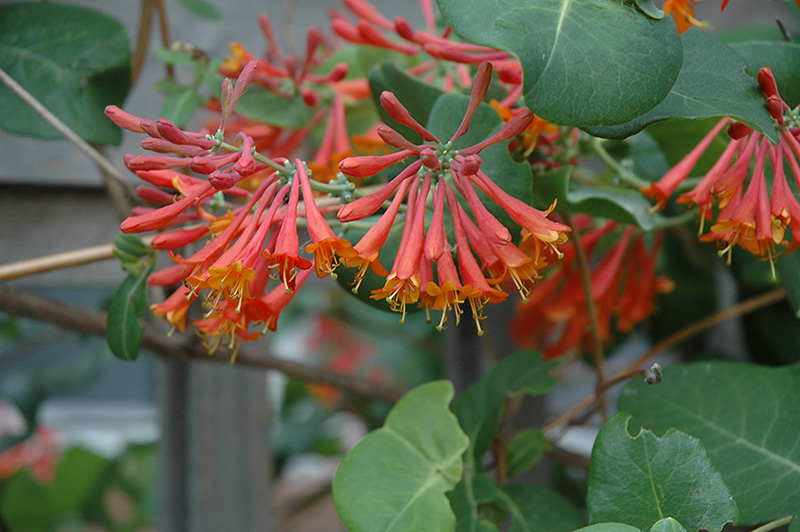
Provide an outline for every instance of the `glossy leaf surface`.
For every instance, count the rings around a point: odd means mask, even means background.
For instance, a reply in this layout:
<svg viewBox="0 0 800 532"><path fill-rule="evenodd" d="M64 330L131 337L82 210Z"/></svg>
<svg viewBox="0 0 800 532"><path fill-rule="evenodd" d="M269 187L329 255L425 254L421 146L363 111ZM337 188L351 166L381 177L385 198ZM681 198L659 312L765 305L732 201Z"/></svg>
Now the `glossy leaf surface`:
<svg viewBox="0 0 800 532"><path fill-rule="evenodd" d="M739 55L719 40L704 31L694 28L682 35L684 55L680 75L666 98L653 109L625 124L613 126L584 128L592 135L610 138L624 138L641 130L650 124L658 121L677 118L697 119L701 118L729 116L743 122L777 140L777 136L766 108L765 100L755 79L747 74L747 65Z"/></svg>
<svg viewBox="0 0 800 532"><path fill-rule="evenodd" d="M676 79L682 63L683 52L673 21L667 17L657 22L637 9L619 2L600 0L528 0L524 2L513 0L438 0L442 15L458 34L473 42L507 50L518 57L524 74L524 100L533 112L553 123L580 126L617 124L626 122L650 110L666 96Z"/></svg>

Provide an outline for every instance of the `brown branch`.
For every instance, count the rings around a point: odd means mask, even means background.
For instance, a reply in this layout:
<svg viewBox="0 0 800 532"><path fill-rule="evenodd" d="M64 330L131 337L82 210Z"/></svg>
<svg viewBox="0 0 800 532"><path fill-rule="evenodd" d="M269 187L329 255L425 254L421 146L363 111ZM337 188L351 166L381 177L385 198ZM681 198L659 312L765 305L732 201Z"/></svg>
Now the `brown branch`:
<svg viewBox="0 0 800 532"><path fill-rule="evenodd" d="M0 310L15 315L53 323L63 328L101 336L106 334L106 314L98 310L79 307L58 302L23 291L9 288L0 288ZM240 348L236 360L237 365L268 370L277 370L291 377L310 382L332 385L346 392L363 397L395 403L406 391L398 387L380 386L355 378L333 373L325 369L287 360L268 354L253 355ZM186 337L182 340L168 337L151 326L146 326L141 345L160 357L196 361L209 361L229 363L231 358L224 353L209 355L203 346L193 337Z"/></svg>
<svg viewBox="0 0 800 532"><path fill-rule="evenodd" d="M569 214L564 213L565 221L574 229L571 235L581 276L589 318L594 347L592 354L595 361L595 369L597 374L596 393L599 398L600 408L604 418L608 417L607 407L603 393L606 386L604 362L604 353L597 309L591 283L591 274L587 256L581 240Z"/></svg>
<svg viewBox="0 0 800 532"><path fill-rule="evenodd" d="M643 371L637 369L643 364L663 351L677 345L695 335L728 320L744 315L778 302L786 298L786 291L782 287L751 298L716 313L675 332L651 348L635 361L607 382L607 387L612 383L616 384ZM562 425L569 423L581 412L598 401L598 393L593 393L586 396L568 410L543 427L543 432L547 433Z"/></svg>

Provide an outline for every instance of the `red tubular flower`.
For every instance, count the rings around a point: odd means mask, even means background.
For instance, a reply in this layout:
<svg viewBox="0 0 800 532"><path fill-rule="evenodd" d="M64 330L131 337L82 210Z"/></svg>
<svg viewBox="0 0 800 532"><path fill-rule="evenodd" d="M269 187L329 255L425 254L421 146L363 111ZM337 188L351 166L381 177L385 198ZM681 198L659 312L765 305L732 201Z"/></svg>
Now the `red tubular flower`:
<svg viewBox="0 0 800 532"><path fill-rule="evenodd" d="M759 258L770 261L774 273L773 261L782 251L776 246L786 246L785 252L797 248L800 223L797 219L800 207L785 178L783 167L785 158L796 176L800 174L800 145L783 118L783 113L789 108L780 97L774 77L768 68L762 68L757 77L780 135L778 145L772 148L767 138L745 126L735 123L727 131L733 138L719 159L692 191L683 194L676 200L682 203L697 204L700 208L701 236L705 219L713 219L712 212L718 211L717 219L708 235L702 236L702 240L717 240L722 248L721 255L727 253L729 262L733 246L738 245ZM706 137L703 142L661 180L644 192L656 197L660 207L689 171L700 150L722 125L723 120ZM770 191L765 166L768 154L774 177ZM792 227L791 240L785 241L786 226Z"/></svg>
<svg viewBox="0 0 800 532"><path fill-rule="evenodd" d="M601 340L606 343L612 339L611 331L614 322L620 331L627 331L653 314L655 295L672 290L672 282L656 275L655 266L660 238L648 254L643 238L635 234L635 229L630 227L618 238L613 246L601 254L596 252L600 238L616 230L616 222L609 222L602 226L588 230L582 235L581 242L585 251L591 258L591 291L598 314L598 323ZM517 315L511 320L511 330L516 343L524 347L540 347L544 349L546 359L590 351L594 344L586 302L586 294L574 250L570 245L565 249L564 258L553 273L545 278L530 295L528 304L520 303L517 308Z"/></svg>
<svg viewBox="0 0 800 532"><path fill-rule="evenodd" d="M386 298L393 309L405 314L408 303L418 302L428 308L447 310L469 300L479 332L485 303L504 300L508 295L494 286L506 279L512 279L524 299L545 263L539 255L529 256L514 245L509 230L491 214L476 192L476 187L507 212L511 218L522 226L521 241L531 240L541 243L530 247L535 249L550 248L557 251L556 246L566 241L567 226L547 219L548 212L540 211L509 195L480 170L481 159L477 154L484 148L512 138L524 130L534 117L529 111L520 112L486 140L457 151L452 148L453 142L467 133L471 119L487 93L492 69L490 63L484 63L478 69L465 115L450 139L445 144L415 120L393 94L385 92L381 96L382 105L394 119L415 131L424 143L415 145L387 126L378 127L378 132L387 143L403 149L395 154L376 158L358 157L344 159L339 166L343 173L360 177L371 175L393 163L408 157L417 158L380 190L342 207L337 215L342 222L359 220L376 212L392 196L392 205L378 224L354 248L360 253L358 280L362 279L365 267L385 240L374 235L386 235L401 201L408 190L408 210L399 252L383 288L373 292L374 299ZM447 243L445 223L445 207L449 210L456 236L457 268ZM433 216L426 232L428 197L434 187ZM469 214L460 206L450 181L467 204ZM438 283L434 280L431 266L437 263ZM422 188L417 190L417 176L422 177ZM479 266L473 253L479 256L484 266Z"/></svg>

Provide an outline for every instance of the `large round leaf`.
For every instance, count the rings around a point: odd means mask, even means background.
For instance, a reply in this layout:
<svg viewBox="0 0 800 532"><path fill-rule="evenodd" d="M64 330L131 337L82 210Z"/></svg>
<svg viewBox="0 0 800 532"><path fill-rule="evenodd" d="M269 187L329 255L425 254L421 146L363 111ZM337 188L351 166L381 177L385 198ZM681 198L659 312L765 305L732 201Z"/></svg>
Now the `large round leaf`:
<svg viewBox="0 0 800 532"><path fill-rule="evenodd" d="M333 496L337 511L350 532L395 532L421 530L428 532L453 531L455 527L455 518L445 493L453 488L461 477L463 468L461 455L470 442L447 407L454 394L453 385L448 381L439 381L423 385L411 391L398 402L388 416L384 427L372 432L345 456L333 482Z"/></svg>
<svg viewBox="0 0 800 532"><path fill-rule="evenodd" d="M666 96L677 78L683 59L682 48L672 20L668 18L657 21L621 2L604 0L438 0L442 15L458 34L470 41L511 51L519 58L524 74L524 98L527 105L538 115L554 123L579 126L619 124L630 120L650 110Z"/></svg>
<svg viewBox="0 0 800 532"><path fill-rule="evenodd" d="M126 32L119 22L96 11L69 6L39 2L30 2L0 6L0 65L5 71L75 132L89 142L118 144L121 140L120 129L105 117L104 109L109 104L122 105L130 85L130 52ZM0 127L17 134L60 139L61 135L16 96L5 85L0 85Z"/></svg>
<svg viewBox="0 0 800 532"><path fill-rule="evenodd" d="M657 121L679 118L692 119L727 116L737 119L777 140L777 134L767 111L764 98L755 79L747 74L747 65L737 53L716 38L698 29L692 29L682 36L684 54L682 67L677 80L664 100L649 112L625 124L614 126L585 128L593 135L611 138L624 138Z"/></svg>

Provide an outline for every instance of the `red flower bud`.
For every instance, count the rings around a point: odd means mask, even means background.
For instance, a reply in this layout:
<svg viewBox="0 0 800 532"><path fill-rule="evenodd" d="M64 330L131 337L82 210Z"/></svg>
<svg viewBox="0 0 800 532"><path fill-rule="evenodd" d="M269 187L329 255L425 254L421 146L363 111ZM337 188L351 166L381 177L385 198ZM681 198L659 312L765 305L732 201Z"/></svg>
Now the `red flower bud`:
<svg viewBox="0 0 800 532"><path fill-rule="evenodd" d="M115 124L119 127L138 133L145 133L140 124L142 119L124 111L115 105L110 105L105 108L105 115Z"/></svg>
<svg viewBox="0 0 800 532"><path fill-rule="evenodd" d="M221 171L217 170L208 175L208 182L217 190L227 190L234 186L242 177L236 170L226 171Z"/></svg>
<svg viewBox="0 0 800 532"><path fill-rule="evenodd" d="M779 96L777 85L774 76L769 67L764 67L759 70L757 78L763 93L767 98L774 96Z"/></svg>
<svg viewBox="0 0 800 532"><path fill-rule="evenodd" d="M728 135L733 139L737 140L744 137L752 132L752 128L740 122L732 122L729 126L727 130Z"/></svg>

